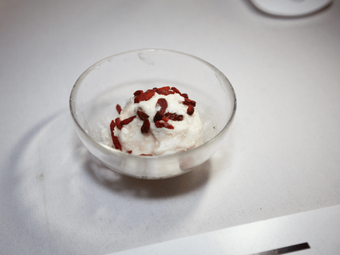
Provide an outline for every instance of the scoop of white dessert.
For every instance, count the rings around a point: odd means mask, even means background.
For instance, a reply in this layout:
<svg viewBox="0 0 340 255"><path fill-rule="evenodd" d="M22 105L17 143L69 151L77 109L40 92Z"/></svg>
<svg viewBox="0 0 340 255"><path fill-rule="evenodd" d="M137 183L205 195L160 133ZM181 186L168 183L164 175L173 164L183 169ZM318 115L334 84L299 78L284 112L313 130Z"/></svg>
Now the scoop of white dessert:
<svg viewBox="0 0 340 255"><path fill-rule="evenodd" d="M128 153L136 155L158 155L169 154L181 151L189 150L202 144L202 123L198 112L194 110L194 107L190 106L193 101L195 107L195 102L182 95L178 90L173 89L179 93L174 93L166 95L157 93L156 88L152 96L146 100L137 100L138 95L130 98L118 117L115 121L114 128L111 127L113 142L114 147ZM120 143L120 149L117 143Z"/></svg>

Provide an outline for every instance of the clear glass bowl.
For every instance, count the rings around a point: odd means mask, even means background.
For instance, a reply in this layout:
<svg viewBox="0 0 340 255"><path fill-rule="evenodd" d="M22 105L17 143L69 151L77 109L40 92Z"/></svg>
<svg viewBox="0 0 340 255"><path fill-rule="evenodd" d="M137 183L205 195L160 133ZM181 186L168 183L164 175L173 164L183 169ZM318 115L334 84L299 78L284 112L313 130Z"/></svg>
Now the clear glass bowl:
<svg viewBox="0 0 340 255"><path fill-rule="evenodd" d="M170 50L154 49L143 49L123 53L103 59L86 70L77 80L71 92L70 99L70 109L75 125L76 131L83 143L93 155L114 171L133 177L147 179L157 179L173 177L187 172L207 161L219 147L234 116L236 109L236 99L234 90L227 78L217 68L205 61L194 56ZM136 90L144 90L155 87L167 86L176 86L182 93L187 93L189 97L197 102L195 109L199 112L204 127L203 136L203 145L186 151L173 154L156 156L136 156L119 151L105 144L101 135L102 130L109 127L110 121L118 116L115 108L117 103L124 107L126 100L131 97Z"/></svg>

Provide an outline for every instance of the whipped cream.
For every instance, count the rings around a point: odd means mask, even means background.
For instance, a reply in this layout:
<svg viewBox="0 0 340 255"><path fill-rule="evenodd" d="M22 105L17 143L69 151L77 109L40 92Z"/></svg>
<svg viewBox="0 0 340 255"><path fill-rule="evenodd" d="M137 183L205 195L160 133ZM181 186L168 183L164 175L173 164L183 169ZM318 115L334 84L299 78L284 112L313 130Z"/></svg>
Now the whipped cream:
<svg viewBox="0 0 340 255"><path fill-rule="evenodd" d="M137 95L129 99L126 105L118 116L119 120L115 120L112 136L112 140L118 138L122 151L136 155L159 155L175 153L176 152L189 150L202 144L202 123L199 114L196 110L189 111L189 104L184 104L186 100L193 102L192 100L186 99L176 88L177 93L167 95L155 93L152 97L142 101L136 100ZM130 118L135 116L129 123L121 126L118 123ZM179 117L172 119L168 114ZM162 111L161 117L154 117ZM113 147L117 149L117 146L113 140ZM166 100L166 107L162 106Z"/></svg>

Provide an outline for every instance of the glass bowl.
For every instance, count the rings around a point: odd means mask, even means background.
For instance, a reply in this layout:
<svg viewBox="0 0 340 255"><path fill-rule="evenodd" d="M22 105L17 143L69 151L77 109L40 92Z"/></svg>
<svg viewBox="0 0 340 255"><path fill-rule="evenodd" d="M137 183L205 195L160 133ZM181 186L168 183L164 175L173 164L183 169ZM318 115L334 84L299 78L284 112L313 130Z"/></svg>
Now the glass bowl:
<svg viewBox="0 0 340 255"><path fill-rule="evenodd" d="M234 116L236 109L236 99L233 87L223 73L207 62L194 56L170 50L156 49L143 49L126 52L105 58L87 69L77 80L71 92L70 99L70 110L74 121L76 132L83 143L91 153L110 169L125 175L145 179L159 179L173 177L187 172L207 161L219 147ZM203 145L186 151L171 154L156 156L138 156L125 153L115 149L105 143L101 134L102 130L109 127L111 120L116 118L118 114L115 108L116 104L125 105L126 100L130 98L136 90L145 90L155 87L176 86L183 93L187 93L189 97L197 102L195 109L199 112L203 125Z"/></svg>

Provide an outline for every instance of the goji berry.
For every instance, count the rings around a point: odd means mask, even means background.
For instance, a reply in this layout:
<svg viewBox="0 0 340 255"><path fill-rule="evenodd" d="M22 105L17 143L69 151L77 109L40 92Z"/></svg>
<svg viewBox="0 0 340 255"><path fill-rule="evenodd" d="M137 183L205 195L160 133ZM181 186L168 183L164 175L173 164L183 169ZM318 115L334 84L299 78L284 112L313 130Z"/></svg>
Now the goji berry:
<svg viewBox="0 0 340 255"><path fill-rule="evenodd" d="M134 103L138 103L142 101L147 101L152 98L155 93L155 90L150 90L150 89L146 91L146 92L138 94L135 98L134 101Z"/></svg>
<svg viewBox="0 0 340 255"><path fill-rule="evenodd" d="M182 94L181 95L185 98L189 98L188 95L189 94L184 93Z"/></svg>
<svg viewBox="0 0 340 255"><path fill-rule="evenodd" d="M182 121L183 119L183 115L177 115L176 113L172 113L166 112L168 113L165 113L164 117L165 117L171 120L176 121Z"/></svg>
<svg viewBox="0 0 340 255"><path fill-rule="evenodd" d="M191 105L195 107L196 106L196 102L193 100L186 98L185 99L183 102L184 105L189 105L187 106Z"/></svg>
<svg viewBox="0 0 340 255"><path fill-rule="evenodd" d="M122 110L121 106L118 104L116 105L116 109L118 113L119 114L120 114Z"/></svg>
<svg viewBox="0 0 340 255"><path fill-rule="evenodd" d="M147 101L153 97L155 93L155 90L147 90L144 94L145 96L144 101Z"/></svg>
<svg viewBox="0 0 340 255"><path fill-rule="evenodd" d="M194 112L194 106L193 105L189 105L187 109L187 113L188 115L192 115Z"/></svg>
<svg viewBox="0 0 340 255"><path fill-rule="evenodd" d="M145 113L139 110L137 110L137 114L140 119L143 120L147 119L147 118L150 116Z"/></svg>
<svg viewBox="0 0 340 255"><path fill-rule="evenodd" d="M113 119L110 124L110 129L113 133L113 131L115 127L115 123Z"/></svg>
<svg viewBox="0 0 340 255"><path fill-rule="evenodd" d="M168 106L167 100L164 98L159 98L157 102L157 104L161 107L160 112L161 115L164 115L166 110Z"/></svg>
<svg viewBox="0 0 340 255"><path fill-rule="evenodd" d="M163 86L165 87L157 88L156 89L170 90L170 86Z"/></svg>
<svg viewBox="0 0 340 255"><path fill-rule="evenodd" d="M169 120L170 119L166 117L162 117L162 119L161 120L167 123Z"/></svg>
<svg viewBox="0 0 340 255"><path fill-rule="evenodd" d="M113 136L114 138L114 133L115 123L113 119L110 124L110 131L112 140L114 139Z"/></svg>
<svg viewBox="0 0 340 255"><path fill-rule="evenodd" d="M138 96L139 94L143 93L143 90L138 90L134 92L134 96Z"/></svg>
<svg viewBox="0 0 340 255"><path fill-rule="evenodd" d="M170 129L174 129L174 127L170 124L166 122L158 121L156 121L155 124L156 127L159 128L164 128L162 127Z"/></svg>
<svg viewBox="0 0 340 255"><path fill-rule="evenodd" d="M168 86L164 86L166 87L156 88L155 90L158 94L162 95L166 95L173 94L176 92L170 91L170 87Z"/></svg>
<svg viewBox="0 0 340 255"><path fill-rule="evenodd" d="M121 122L120 118L116 118L115 121L117 128L121 130L122 128Z"/></svg>
<svg viewBox="0 0 340 255"><path fill-rule="evenodd" d="M150 126L150 122L148 118L144 119L144 120L143 124L141 128L141 133L145 134L149 132Z"/></svg>
<svg viewBox="0 0 340 255"><path fill-rule="evenodd" d="M125 119L119 123L123 126L124 125L125 125L129 124L132 120L133 122L133 119L137 116L133 116L131 117L130 117L126 119Z"/></svg>
<svg viewBox="0 0 340 255"><path fill-rule="evenodd" d="M154 122L161 120L163 116L160 112L161 111L157 111L155 115L153 121L154 119Z"/></svg>
<svg viewBox="0 0 340 255"><path fill-rule="evenodd" d="M115 146L115 148L121 151L122 151L122 149L121 145L117 136L113 136L112 138L114 146Z"/></svg>
<svg viewBox="0 0 340 255"><path fill-rule="evenodd" d="M171 90L175 91L174 92L179 94L182 95L182 93L175 87L171 87Z"/></svg>

